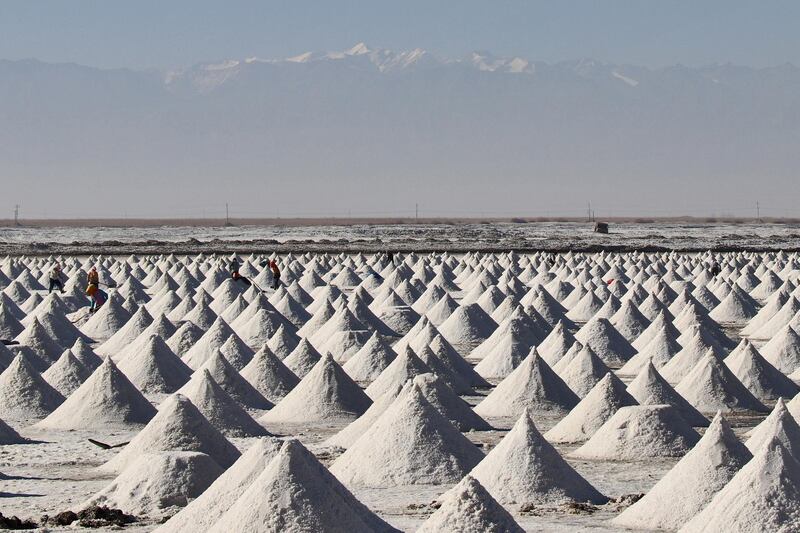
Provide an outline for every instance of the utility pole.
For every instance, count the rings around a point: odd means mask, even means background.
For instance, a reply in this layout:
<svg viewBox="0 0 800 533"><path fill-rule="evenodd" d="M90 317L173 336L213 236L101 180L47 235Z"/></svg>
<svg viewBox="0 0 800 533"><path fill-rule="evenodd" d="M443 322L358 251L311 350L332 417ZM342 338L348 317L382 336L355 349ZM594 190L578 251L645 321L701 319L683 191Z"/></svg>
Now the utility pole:
<svg viewBox="0 0 800 533"><path fill-rule="evenodd" d="M418 203L415 203L415 221L417 221L418 223L419 215Z"/></svg>
<svg viewBox="0 0 800 533"><path fill-rule="evenodd" d="M761 221L760 212L760 204L758 200L756 203L756 205L757 217L756 217L759 222Z"/></svg>
<svg viewBox="0 0 800 533"><path fill-rule="evenodd" d="M14 211L14 223L16 227L20 227L21 225L19 222L19 213L20 205L16 203Z"/></svg>
<svg viewBox="0 0 800 533"><path fill-rule="evenodd" d="M590 221L591 221L593 217L592 214L591 202L589 201L587 205L588 206L587 211L587 216L589 220Z"/></svg>
<svg viewBox="0 0 800 533"><path fill-rule="evenodd" d="M225 205L226 209L226 219L225 226L230 226L229 211L229 206L227 202L226 203Z"/></svg>

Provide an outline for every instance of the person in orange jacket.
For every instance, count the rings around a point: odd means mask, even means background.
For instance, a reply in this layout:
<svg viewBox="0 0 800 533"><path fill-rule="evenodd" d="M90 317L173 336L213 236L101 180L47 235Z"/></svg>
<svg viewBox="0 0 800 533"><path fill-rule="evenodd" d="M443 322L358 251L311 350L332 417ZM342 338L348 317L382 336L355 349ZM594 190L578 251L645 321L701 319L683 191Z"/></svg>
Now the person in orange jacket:
<svg viewBox="0 0 800 533"><path fill-rule="evenodd" d="M280 286L280 279L281 275L277 264L274 259L269 261L269 266L271 270L273 278L272 285L272 289L275 290Z"/></svg>

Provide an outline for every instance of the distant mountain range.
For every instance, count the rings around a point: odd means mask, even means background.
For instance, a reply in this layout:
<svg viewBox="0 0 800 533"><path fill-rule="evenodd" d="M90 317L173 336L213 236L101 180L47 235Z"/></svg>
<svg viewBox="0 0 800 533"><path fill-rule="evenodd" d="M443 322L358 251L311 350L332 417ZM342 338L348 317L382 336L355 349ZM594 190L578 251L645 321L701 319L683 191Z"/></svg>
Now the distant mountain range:
<svg viewBox="0 0 800 533"><path fill-rule="evenodd" d="M22 200L32 216L123 216L211 216L227 201L242 216L380 215L409 214L417 202L427 215L548 215L580 213L590 201L600 213L620 215L726 214L746 215L758 199L767 215L793 215L800 163L800 68L790 65L759 69L730 65L654 69L581 60L549 64L479 52L457 59L440 58L421 49L399 52L372 49L361 43L344 52L310 52L284 59L251 58L204 64L167 72L98 69L72 64L47 64L35 60L0 62L0 180L9 204Z"/></svg>

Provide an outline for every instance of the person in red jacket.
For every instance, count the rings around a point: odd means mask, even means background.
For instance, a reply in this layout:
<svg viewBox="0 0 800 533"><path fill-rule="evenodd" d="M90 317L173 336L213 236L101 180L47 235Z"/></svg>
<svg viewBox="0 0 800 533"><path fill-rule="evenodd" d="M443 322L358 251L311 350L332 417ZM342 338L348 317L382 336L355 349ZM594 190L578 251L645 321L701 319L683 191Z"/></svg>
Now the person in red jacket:
<svg viewBox="0 0 800 533"><path fill-rule="evenodd" d="M269 261L269 266L271 270L273 278L272 285L272 289L275 290L280 286L280 279L281 275L277 264L274 259Z"/></svg>

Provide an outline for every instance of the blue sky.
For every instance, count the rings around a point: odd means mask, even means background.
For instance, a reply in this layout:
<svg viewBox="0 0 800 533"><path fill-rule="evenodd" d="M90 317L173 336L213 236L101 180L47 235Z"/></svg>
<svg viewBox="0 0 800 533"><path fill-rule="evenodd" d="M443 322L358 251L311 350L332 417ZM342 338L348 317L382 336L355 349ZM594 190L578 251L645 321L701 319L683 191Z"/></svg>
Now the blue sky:
<svg viewBox="0 0 800 533"><path fill-rule="evenodd" d="M699 65L728 62L752 66L768 66L788 62L800 64L800 2L793 0L757 1L737 0L594 0L561 0L548 2L517 0L477 1L352 1L159 0L120 1L116 0L3 0L0 4L0 59L34 58L54 62L73 62L101 67L168 68L234 57L284 57L305 51L342 49L362 40L374 47L398 49L421 47L446 56L459 56L474 50L488 50L500 55L517 55L550 62L587 57L610 62L635 64L655 67L673 64Z"/></svg>

